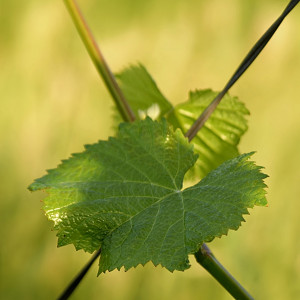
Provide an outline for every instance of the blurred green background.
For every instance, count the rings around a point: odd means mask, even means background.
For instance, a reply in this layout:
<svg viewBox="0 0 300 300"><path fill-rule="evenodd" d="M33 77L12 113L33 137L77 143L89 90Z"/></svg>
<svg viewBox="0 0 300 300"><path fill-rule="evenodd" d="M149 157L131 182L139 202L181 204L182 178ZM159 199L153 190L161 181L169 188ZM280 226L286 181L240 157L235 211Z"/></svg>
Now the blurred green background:
<svg viewBox="0 0 300 300"><path fill-rule="evenodd" d="M53 168L71 153L82 151L83 145L105 139L112 133L112 102L76 32L62 1L38 0L16 1L0 0L0 133L1 137L0 158L0 233L1 237L0 258L0 299L54 299L91 256L81 251L75 252L73 245L56 249L56 236L41 210L44 193L30 193L26 188L34 179L43 175L46 169ZM238 232L230 232L228 236L214 241L209 245L226 268L258 299L300 299L300 116L300 7L296 7L255 63L232 89L231 94L239 96L250 110L249 130L241 141L241 152L258 151L254 158L271 178L267 179L269 208L254 208ZM288 1L270 0L213 0L209 1L195 0L150 0L146 1L130 0L80 0L79 3L112 69L118 71L132 63L141 62L147 67L168 99L175 103L186 100L189 89L202 88L221 89L250 47L279 14ZM170 273L166 270L149 265L128 271L116 271L96 277L96 263L72 299L232 299L191 257L192 267L185 272Z"/></svg>

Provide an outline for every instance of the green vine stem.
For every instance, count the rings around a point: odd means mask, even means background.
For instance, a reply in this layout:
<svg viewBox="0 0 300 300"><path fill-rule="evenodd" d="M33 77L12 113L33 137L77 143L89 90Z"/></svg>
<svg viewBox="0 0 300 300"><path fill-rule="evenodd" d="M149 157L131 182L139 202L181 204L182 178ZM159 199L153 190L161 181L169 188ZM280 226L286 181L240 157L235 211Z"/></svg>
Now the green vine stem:
<svg viewBox="0 0 300 300"><path fill-rule="evenodd" d="M84 18L80 10L78 5L75 0L63 0L71 16L79 34L96 68L103 80L111 95L114 100L117 107L124 121L131 122L135 120L135 116L116 81L116 80L112 72L108 66Z"/></svg>
<svg viewBox="0 0 300 300"><path fill-rule="evenodd" d="M211 103L204 111L194 123L186 134L185 136L191 141L193 139L216 108L224 96L235 83L244 73L248 68L254 61L264 48L270 40L282 22L285 18L299 2L300 0L291 0L283 12L273 24L269 28L256 43L251 49L223 89L216 97Z"/></svg>
<svg viewBox="0 0 300 300"><path fill-rule="evenodd" d="M195 253L195 257L198 263L204 268L224 287L235 299L244 300L252 300L254 299L240 284L221 264L215 257L211 251L204 243L199 250L199 251Z"/></svg>

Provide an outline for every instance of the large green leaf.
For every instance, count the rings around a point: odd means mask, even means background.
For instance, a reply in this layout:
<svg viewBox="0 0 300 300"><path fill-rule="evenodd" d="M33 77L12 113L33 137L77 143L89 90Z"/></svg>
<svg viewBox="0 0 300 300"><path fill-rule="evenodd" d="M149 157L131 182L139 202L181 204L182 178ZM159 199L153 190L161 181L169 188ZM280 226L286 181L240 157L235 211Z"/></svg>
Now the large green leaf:
<svg viewBox="0 0 300 300"><path fill-rule="evenodd" d="M147 115L154 119L158 119L163 116L172 109L172 106L159 90L155 82L151 76L143 65L139 64L139 65L132 66L115 75L127 101L138 119L144 119Z"/></svg>
<svg viewBox="0 0 300 300"><path fill-rule="evenodd" d="M75 154L55 169L48 171L47 175L37 180L30 186L30 190L46 190L49 195L44 201L44 209L49 219L54 221L54 227L58 232L58 246L74 244L76 248L91 252L102 247L99 269L99 273L124 266L126 270L132 267L152 261L154 265L160 264L170 270L183 270L189 267L188 255L197 251L202 243L210 241L215 237L227 234L229 229L237 229L243 220L242 215L248 213L247 208L266 204L263 179L267 176L259 172L261 169L248 160L251 154L245 154L225 163L211 173L199 183L182 191L183 176L193 165L197 158L187 140L179 130L174 131L170 129L165 121L159 123L147 118L132 124L122 124L117 137L88 146L83 153Z"/></svg>
<svg viewBox="0 0 300 300"><path fill-rule="evenodd" d="M241 137L247 129L247 121L244 116L250 113L243 104L235 97L231 97L227 93L216 109L192 141L194 145L195 152L199 154L199 158L193 169L189 173L190 175L202 178L209 172L217 167L226 160L236 157L239 153L237 147ZM187 102L177 105L168 118L169 122L174 123L174 127L179 127L186 133L195 121L215 97L218 93L208 89L206 90L191 92Z"/></svg>

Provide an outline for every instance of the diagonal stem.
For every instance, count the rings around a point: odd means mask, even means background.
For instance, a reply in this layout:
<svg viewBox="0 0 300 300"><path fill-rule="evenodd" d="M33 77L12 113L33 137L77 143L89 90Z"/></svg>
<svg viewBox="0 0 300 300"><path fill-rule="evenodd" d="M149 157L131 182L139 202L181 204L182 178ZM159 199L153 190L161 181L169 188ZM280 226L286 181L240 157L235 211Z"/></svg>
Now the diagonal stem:
<svg viewBox="0 0 300 300"><path fill-rule="evenodd" d="M235 299L244 300L252 300L254 299L244 288L222 265L215 257L211 251L204 243L199 250L195 253L195 257L198 263L204 268L224 287Z"/></svg>
<svg viewBox="0 0 300 300"><path fill-rule="evenodd" d="M185 136L191 141L202 127L228 91L243 74L253 62L267 44L278 28L284 19L294 7L298 4L300 0L291 0L283 12L279 17L256 43L246 56L236 71L232 76L221 92L216 97L195 122ZM199 250L195 254L196 260L236 299L247 300L254 299L240 284L221 264L215 257L206 244L203 244Z"/></svg>
<svg viewBox="0 0 300 300"><path fill-rule="evenodd" d="M185 136L191 141L193 139L216 108L224 96L228 91L243 74L254 61L270 40L282 22L292 9L298 4L300 0L291 0L283 12L279 17L270 27L256 43L249 52L244 59L230 79L223 89L216 97L211 103L204 111L194 123Z"/></svg>
<svg viewBox="0 0 300 300"><path fill-rule="evenodd" d="M105 60L93 36L91 31L88 26L80 10L78 5L75 0L63 0L71 16L79 34L98 72L102 78L112 97L124 121L131 122L135 120L135 116L133 112L125 98L113 74Z"/></svg>
<svg viewBox="0 0 300 300"><path fill-rule="evenodd" d="M131 108L125 98L119 86L118 85L114 76L103 56L80 10L78 5L75 0L64 0L66 6L69 12L85 46L96 68L103 80L111 95L114 100L119 112L121 115L124 121L131 122L135 121L135 116ZM91 267L95 261L101 254L101 247L92 257L90 260L77 275L71 282L67 288L63 292L57 300L64 300L69 298L80 283Z"/></svg>
<svg viewBox="0 0 300 300"><path fill-rule="evenodd" d="M89 261L77 275L71 282L69 285L63 292L59 297L58 300L65 300L69 298L82 280L94 262L100 255L101 253L101 249L100 249L95 252L95 253L91 258Z"/></svg>

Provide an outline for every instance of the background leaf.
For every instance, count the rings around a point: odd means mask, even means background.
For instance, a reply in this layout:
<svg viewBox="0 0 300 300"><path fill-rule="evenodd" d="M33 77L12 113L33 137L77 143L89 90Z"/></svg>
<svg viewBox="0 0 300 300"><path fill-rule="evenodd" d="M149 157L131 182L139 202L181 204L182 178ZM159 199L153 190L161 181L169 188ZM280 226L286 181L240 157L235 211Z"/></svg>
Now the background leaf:
<svg viewBox="0 0 300 300"><path fill-rule="evenodd" d="M187 132L192 125L218 93L209 89L190 92L188 101L180 104L173 108L159 90L156 84L144 66L140 64L139 65L128 68L116 75L123 92L138 119L144 119L147 115L154 119L159 119L163 116L167 116L168 121L176 128L180 128L183 132ZM198 179L203 177L222 163L227 160L239 155L238 146L241 137L247 130L247 121L244 116L250 113L243 104L238 99L227 94L220 103L215 111L199 132L192 142L195 146L195 151L200 155L196 164L189 173L188 178ZM119 116L115 117L116 121L121 121Z"/></svg>
<svg viewBox="0 0 300 300"><path fill-rule="evenodd" d="M47 189L49 195L45 200L45 210L49 219L53 220L58 234L58 246L74 243L76 248L91 252L101 247L102 251L99 268L99 272L103 272L124 266L126 270L132 267L152 261L154 265L160 264L170 270L184 270L189 267L188 254L196 252L202 243L210 241L215 237L227 234L228 229L237 229L243 220L242 215L248 213L246 208L266 204L263 179L267 176L259 172L260 168L247 160L251 154L245 154L225 163L193 187L181 191L184 176L197 160L192 148L180 130L174 131L168 127L166 121L159 123L148 119L130 124L122 124L118 136L86 147L85 152L76 155L64 162L56 169L48 171L48 175L36 180L30 187L31 190Z"/></svg>
<svg viewBox="0 0 300 300"><path fill-rule="evenodd" d="M171 103L165 98L158 88L155 82L144 66L141 64L134 66L132 66L115 75L119 84L130 106L138 119L144 119L147 115L154 119L158 119L166 114L172 107Z"/></svg>
<svg viewBox="0 0 300 300"><path fill-rule="evenodd" d="M235 97L230 96L226 94L216 109L192 141L194 145L195 152L199 154L199 158L194 168L190 171L189 175L197 178L201 178L227 160L237 156L239 153L237 146L241 137L247 129L247 121L244 116L250 114L244 105ZM218 93L208 89L200 91L190 92L189 98L187 102L177 105L168 117L168 119L172 124L174 119L178 122L180 127L185 133L189 130L191 126L215 97ZM175 122L174 126L177 127Z"/></svg>

